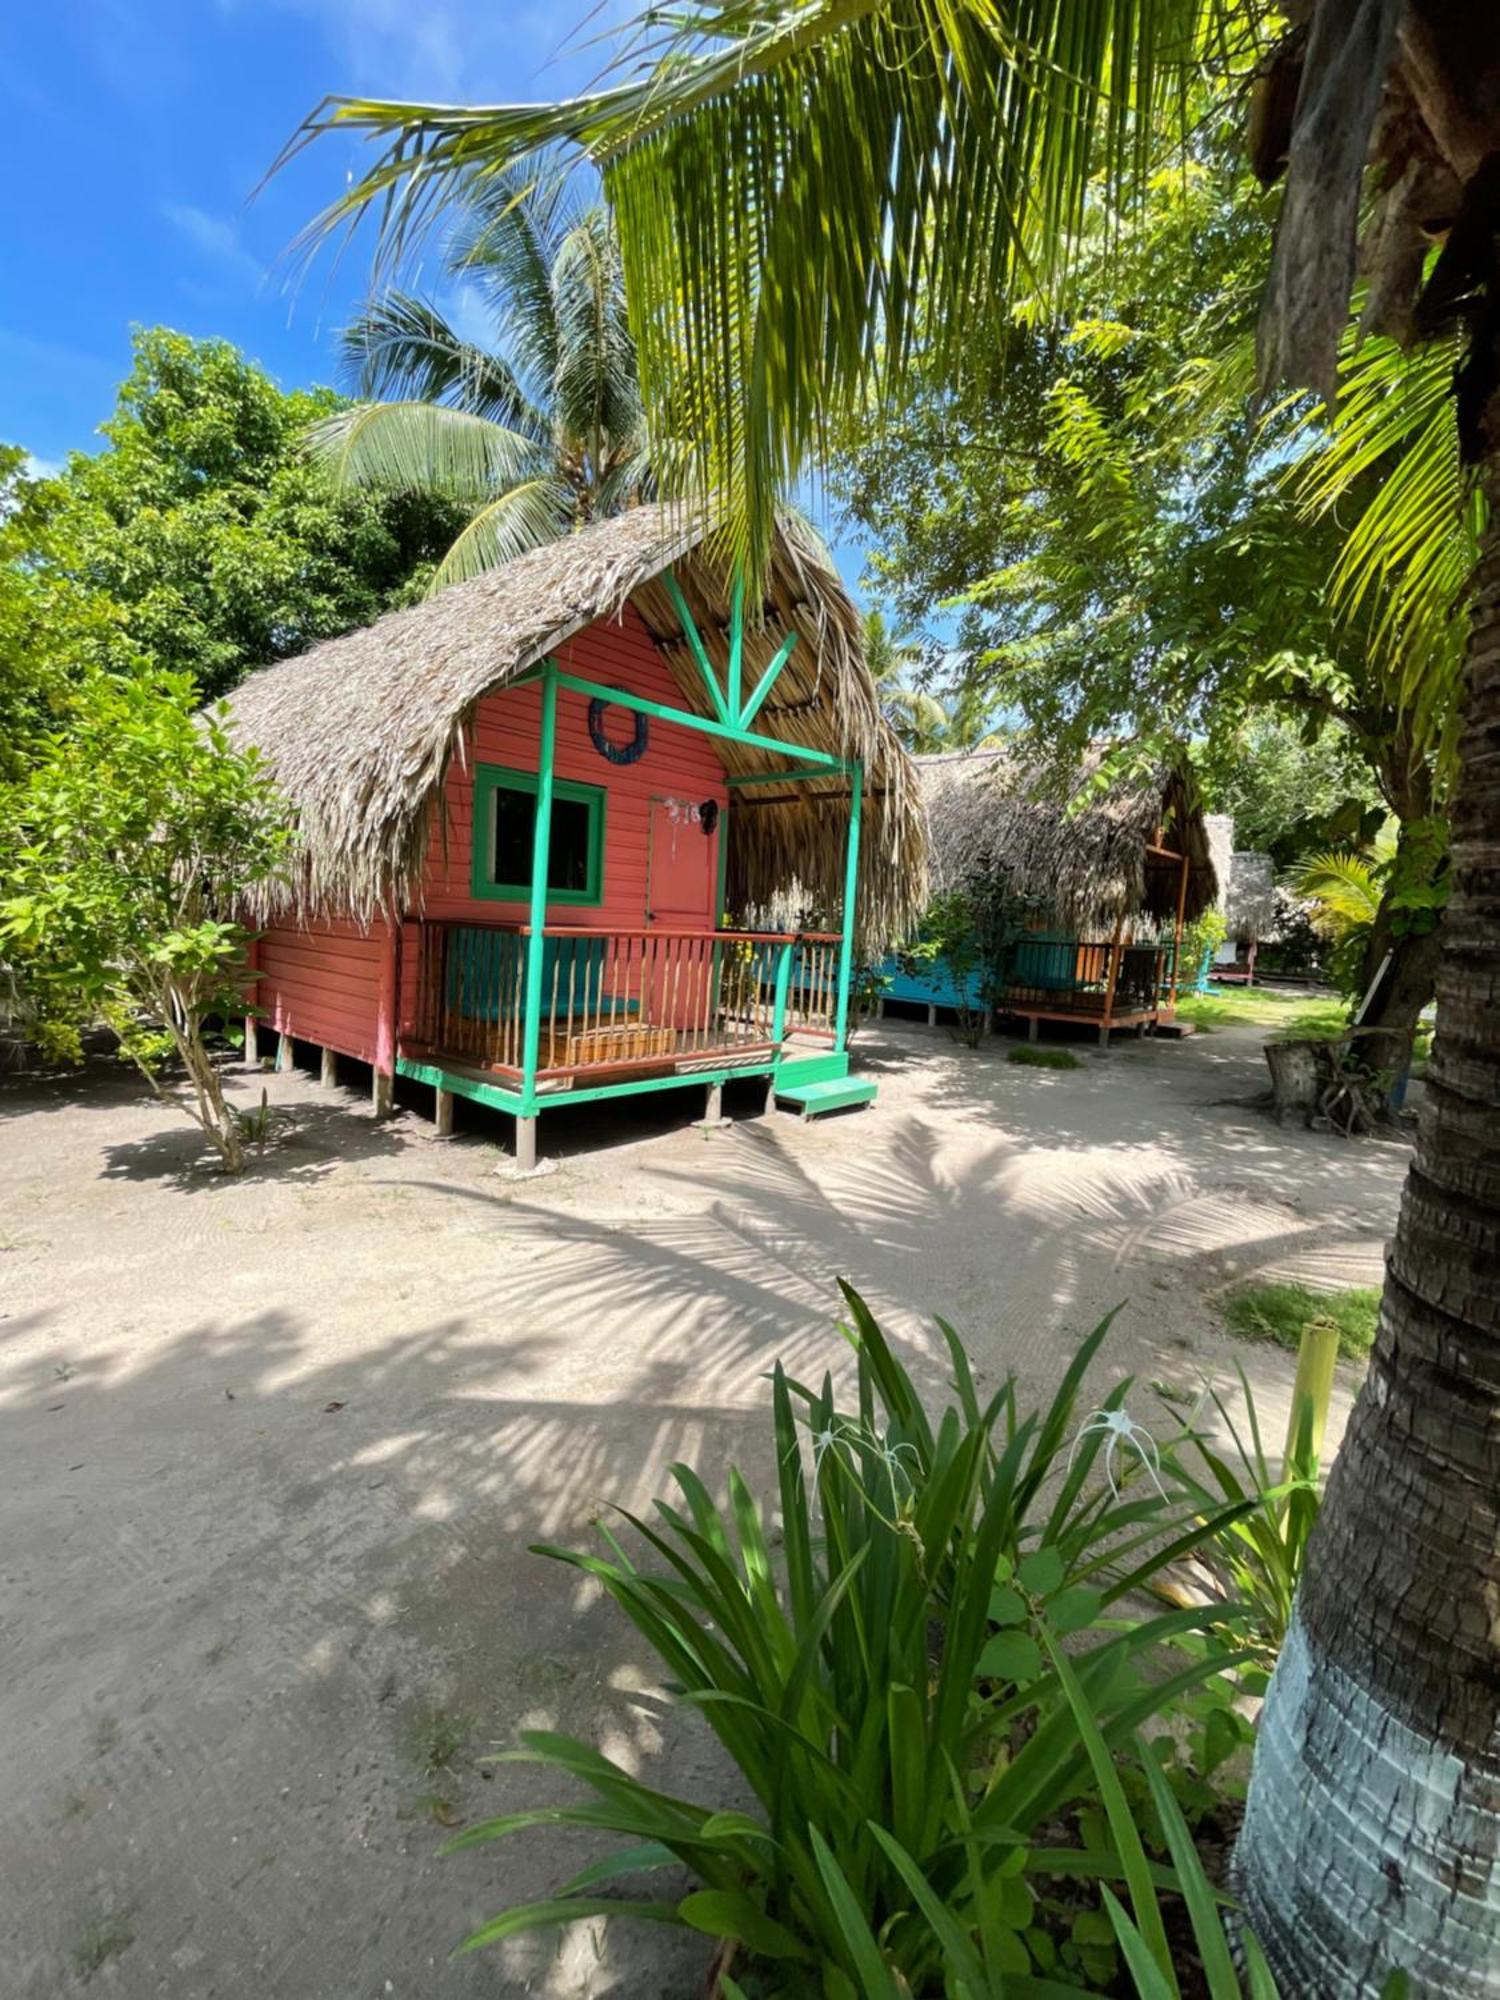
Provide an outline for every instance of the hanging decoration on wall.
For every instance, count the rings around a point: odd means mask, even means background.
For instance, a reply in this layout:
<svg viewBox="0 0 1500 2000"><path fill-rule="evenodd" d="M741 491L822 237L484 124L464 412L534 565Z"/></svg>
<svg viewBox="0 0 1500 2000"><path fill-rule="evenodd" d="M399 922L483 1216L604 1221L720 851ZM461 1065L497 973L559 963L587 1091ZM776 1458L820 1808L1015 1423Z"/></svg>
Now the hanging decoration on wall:
<svg viewBox="0 0 1500 2000"><path fill-rule="evenodd" d="M720 811L718 802L710 798L700 803L665 795L659 801L669 822L674 828L680 826L696 826L707 836L711 836L717 825Z"/></svg>
<svg viewBox="0 0 1500 2000"><path fill-rule="evenodd" d="M590 736L597 753L616 766L628 766L637 762L646 751L649 740L649 720L643 712L633 711L634 733L629 742L616 742L606 734L605 717L610 704L601 698L594 698L589 704L588 723Z"/></svg>

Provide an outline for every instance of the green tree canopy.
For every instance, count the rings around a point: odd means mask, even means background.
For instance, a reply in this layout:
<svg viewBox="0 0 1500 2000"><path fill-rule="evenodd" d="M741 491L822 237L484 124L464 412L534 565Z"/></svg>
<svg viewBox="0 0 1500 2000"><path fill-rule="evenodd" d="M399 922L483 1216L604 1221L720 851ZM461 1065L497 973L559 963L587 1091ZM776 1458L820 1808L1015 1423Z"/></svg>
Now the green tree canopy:
<svg viewBox="0 0 1500 2000"><path fill-rule="evenodd" d="M90 675L69 728L50 736L25 779L0 793L0 950L23 971L30 999L53 1046L65 1051L78 1026L101 1019L117 1031L123 1056L135 1062L161 1095L158 1071L170 1054L182 1060L192 1089L186 1106L231 1173L243 1165L242 1132L204 1043L205 1020L238 1012L245 1000L245 899L283 868L291 837L285 807L255 754L236 751L215 717L201 718L191 678L154 674Z"/></svg>
<svg viewBox="0 0 1500 2000"><path fill-rule="evenodd" d="M331 391L284 391L230 345L157 328L135 335L133 364L97 454L73 453L60 476L33 483L12 478L10 509L0 530L0 687L12 703L55 703L61 681L90 666L192 675L205 697L226 691L247 671L362 623L419 589L464 517L452 503L421 496L341 494L300 449L308 425L339 406Z"/></svg>

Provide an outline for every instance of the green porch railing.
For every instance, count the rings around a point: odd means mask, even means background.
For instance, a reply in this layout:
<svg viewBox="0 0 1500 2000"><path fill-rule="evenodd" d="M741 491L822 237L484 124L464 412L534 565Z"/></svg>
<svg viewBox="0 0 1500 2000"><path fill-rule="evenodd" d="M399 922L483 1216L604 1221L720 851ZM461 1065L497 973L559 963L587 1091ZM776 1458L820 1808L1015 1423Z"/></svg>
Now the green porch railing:
<svg viewBox="0 0 1500 2000"><path fill-rule="evenodd" d="M650 929L600 931L549 925L538 935L522 924L420 919L415 990L402 1034L406 1051L436 1060L444 1056L521 1081L525 1078L531 1023L535 1023L535 1078L544 1083L606 1070L620 1073L776 1053L794 1035L827 1045L836 1036L840 939L837 935Z"/></svg>

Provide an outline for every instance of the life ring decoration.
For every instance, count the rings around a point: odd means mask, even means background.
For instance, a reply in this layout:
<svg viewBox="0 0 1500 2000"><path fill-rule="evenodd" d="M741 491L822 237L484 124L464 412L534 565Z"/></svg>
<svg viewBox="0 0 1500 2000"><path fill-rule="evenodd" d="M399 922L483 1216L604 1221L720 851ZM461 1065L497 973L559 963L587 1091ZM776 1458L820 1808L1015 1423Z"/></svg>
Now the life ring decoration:
<svg viewBox="0 0 1500 2000"><path fill-rule="evenodd" d="M649 744L649 719L642 711L634 711L634 735L628 742L615 742L605 731L605 716L610 705L602 698L593 698L589 704L588 725L591 739L597 753L616 766L633 766L644 754Z"/></svg>

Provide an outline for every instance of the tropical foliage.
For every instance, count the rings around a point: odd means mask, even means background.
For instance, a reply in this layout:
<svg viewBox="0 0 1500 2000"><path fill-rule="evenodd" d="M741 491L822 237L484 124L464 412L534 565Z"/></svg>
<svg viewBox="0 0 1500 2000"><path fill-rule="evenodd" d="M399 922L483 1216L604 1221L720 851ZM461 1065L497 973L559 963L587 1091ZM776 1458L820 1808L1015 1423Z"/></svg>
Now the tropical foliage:
<svg viewBox="0 0 1500 2000"><path fill-rule="evenodd" d="M662 17L598 89L562 104L471 109L330 99L313 113L291 150L330 129L385 139L385 152L327 211L311 236L330 234L379 203L387 269L475 176L505 169L541 145L571 144L597 168L618 221L626 287L654 425L690 439L697 486L727 495L733 532L754 558L764 555L774 502L867 398L900 401L917 351L939 375L957 380L1003 331L1014 291L1060 278L1102 156L1107 204L1117 210L1146 176L1152 128L1181 117L1180 81L1202 59L1249 69L1256 55L1255 11L1184 0L1079 8L1060 0L1028 7L1023 25L989 0L895 0L859 8L818 0L785 11L750 0L705 0ZM1224 32L1204 42L1215 15Z"/></svg>
<svg viewBox="0 0 1500 2000"><path fill-rule="evenodd" d="M443 275L493 318L495 338L482 346L462 334L433 301L397 290L379 294L343 335L344 364L360 402L322 417L310 434L310 446L341 488L444 496L470 516L434 571L432 589L481 572L598 515L612 513L652 493L655 477L638 386L635 347L627 327L618 246L605 210L576 207L563 180L543 162L486 180L472 190L445 243Z"/></svg>
<svg viewBox="0 0 1500 2000"><path fill-rule="evenodd" d="M184 1107L216 1148L225 1171L237 1172L244 1163L243 1138L204 1040L208 1021L244 1010L247 934L240 915L245 896L271 880L282 866L290 838L282 805L254 755L234 751L217 720L198 717L195 686L183 676L99 676L82 685L72 726L51 738L24 781L0 796L0 953L19 967L53 1053L78 1054L77 1028L102 1020L118 1033L121 1051L164 1096L159 1074L169 1056L181 1060L191 1088Z"/></svg>
<svg viewBox="0 0 1500 2000"><path fill-rule="evenodd" d="M780 1533L743 1478L731 1470L726 1510L686 1466L674 1467L681 1502L658 1502L656 1524L629 1516L597 1556L547 1550L601 1584L651 1645L680 1693L714 1732L752 1798L749 1807L708 1805L661 1793L585 1744L553 1734L528 1734L516 1756L585 1785L588 1803L507 1813L458 1836L460 1850L552 1823L608 1831L630 1843L541 1902L511 1909L473 1932L468 1948L603 1912L686 1925L738 1946L762 1969L761 1993L1025 1995L1047 1973L1088 1984L1115 1971L1114 1932L1096 1885L1119 1886L1157 1978L1179 1991L1157 1892L1164 1885L1213 1907L1158 1755L1138 1745L1140 1728L1242 1661L1233 1609L1130 1615L1135 1593L1258 1507L1253 1490L1213 1507L1187 1489L1169 1499L1154 1444L1128 1420L1122 1381L1090 1412L1081 1389L1109 1322L1084 1343L1047 1408L1024 1411L1012 1379L982 1401L960 1340L945 1326L957 1400L934 1422L865 1302L845 1287L857 1367L853 1405L774 1370L772 1396ZM619 1899L612 1880L685 1865L697 1885L684 1897ZM1138 1757L1148 1856L1115 1757ZM1205 1965L1227 1963L1218 1926L1204 1939Z"/></svg>
<svg viewBox="0 0 1500 2000"><path fill-rule="evenodd" d="M304 459L299 444L309 424L338 405L330 392L284 392L228 344L156 328L135 335L134 362L96 455L74 454L57 478L22 480L13 461L0 537L0 700L57 717L71 707L68 689L86 668L192 675L207 698L229 689L244 673L374 617L418 586L462 519L451 505L424 497L336 496L325 474Z"/></svg>

